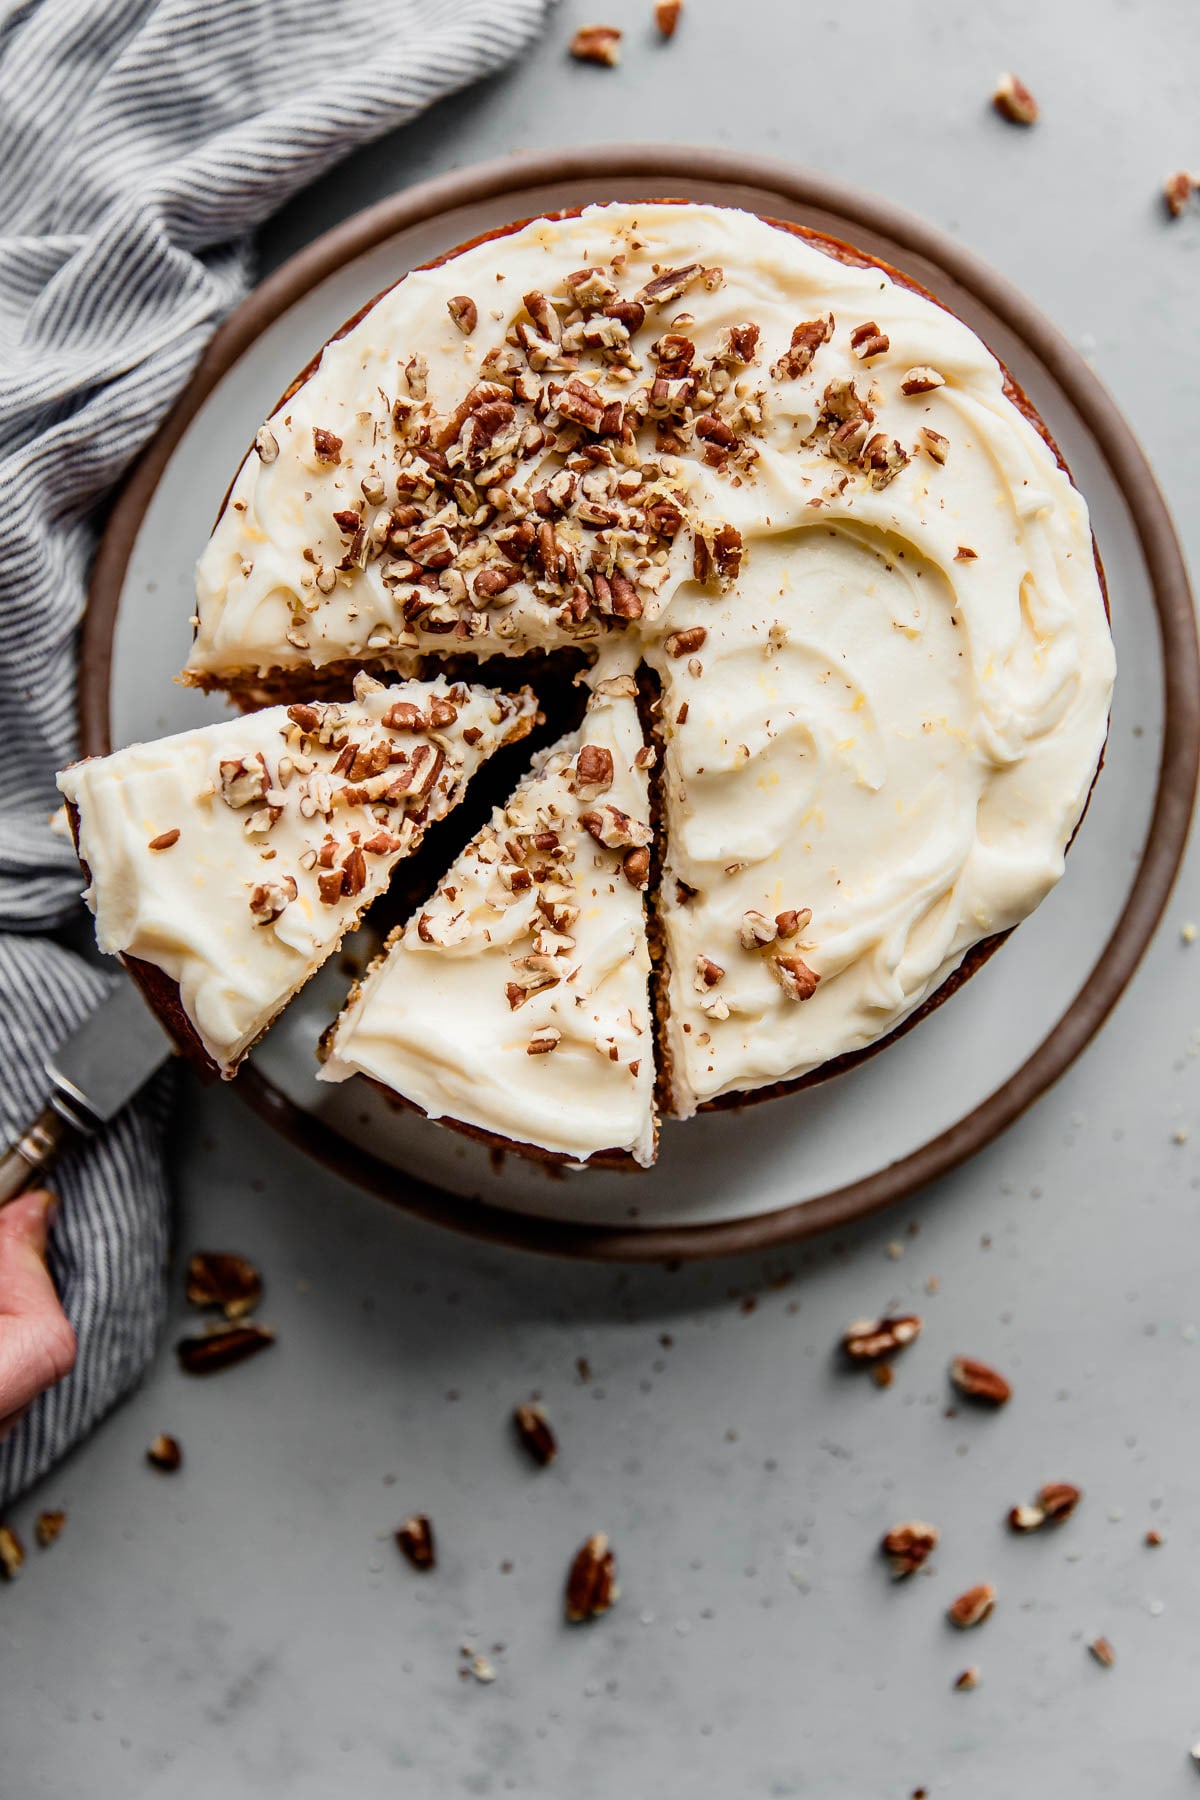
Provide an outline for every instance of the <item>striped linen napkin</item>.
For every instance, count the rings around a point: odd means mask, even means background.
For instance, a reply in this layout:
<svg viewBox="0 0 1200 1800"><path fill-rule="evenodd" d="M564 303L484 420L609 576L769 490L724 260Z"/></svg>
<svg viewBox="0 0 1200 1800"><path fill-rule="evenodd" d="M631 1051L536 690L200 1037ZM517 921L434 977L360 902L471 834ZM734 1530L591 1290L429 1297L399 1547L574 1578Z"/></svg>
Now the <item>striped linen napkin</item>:
<svg viewBox="0 0 1200 1800"><path fill-rule="evenodd" d="M79 874L71 848L46 830L57 801L53 773L75 754L75 641L99 505L158 426L215 329L249 288L255 226L356 145L412 119L435 100L502 66L535 36L554 0L0 0L0 495L0 718L6 723L6 767L0 786L0 1130L9 1136L47 1097L41 1059L96 1003L110 980L47 937L78 909ZM137 1381L152 1354L163 1317L168 1212L160 1133L168 1095L160 1082L81 1155L64 1158L53 1179L63 1202L51 1245L51 1268L80 1342L75 1373L40 1399L0 1448L0 1506L45 1471Z"/></svg>

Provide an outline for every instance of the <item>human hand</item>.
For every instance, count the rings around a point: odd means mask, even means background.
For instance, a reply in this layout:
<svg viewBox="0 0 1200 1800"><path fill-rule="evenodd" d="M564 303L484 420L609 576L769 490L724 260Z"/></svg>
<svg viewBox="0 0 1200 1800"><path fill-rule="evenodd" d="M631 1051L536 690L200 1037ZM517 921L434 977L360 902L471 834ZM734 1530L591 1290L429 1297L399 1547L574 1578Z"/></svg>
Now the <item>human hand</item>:
<svg viewBox="0 0 1200 1800"><path fill-rule="evenodd" d="M48 1228L57 1206L56 1197L44 1190L31 1190L0 1209L0 1440L10 1432L32 1401L43 1391L64 1378L75 1364L76 1336L63 1311L44 1259Z"/></svg>

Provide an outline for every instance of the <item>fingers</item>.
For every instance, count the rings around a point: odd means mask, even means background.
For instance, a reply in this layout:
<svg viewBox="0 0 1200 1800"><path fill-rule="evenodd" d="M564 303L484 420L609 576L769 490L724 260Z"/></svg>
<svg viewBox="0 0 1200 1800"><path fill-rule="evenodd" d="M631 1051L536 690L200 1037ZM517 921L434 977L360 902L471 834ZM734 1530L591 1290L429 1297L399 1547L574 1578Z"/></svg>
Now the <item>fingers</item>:
<svg viewBox="0 0 1200 1800"><path fill-rule="evenodd" d="M0 1211L0 1420L6 1430L14 1422L10 1416L24 1408L40 1393L63 1378L75 1364L75 1335L63 1312L44 1259L48 1226L57 1203L54 1197L41 1189L21 1196Z"/></svg>

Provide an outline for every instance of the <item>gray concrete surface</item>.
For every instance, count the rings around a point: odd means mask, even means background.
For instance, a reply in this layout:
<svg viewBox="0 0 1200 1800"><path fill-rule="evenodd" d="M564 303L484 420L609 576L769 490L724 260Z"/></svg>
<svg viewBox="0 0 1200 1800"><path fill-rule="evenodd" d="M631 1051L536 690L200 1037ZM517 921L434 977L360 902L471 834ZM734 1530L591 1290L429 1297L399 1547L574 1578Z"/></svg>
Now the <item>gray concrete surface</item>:
<svg viewBox="0 0 1200 1800"><path fill-rule="evenodd" d="M166 1353L140 1395L14 1514L26 1535L39 1505L68 1507L67 1532L0 1596L0 1794L6 1800L368 1799L517 1794L534 1800L899 1799L1179 1796L1200 1791L1188 1747L1200 1734L1200 1288L1197 1247L1200 948L1181 943L1180 924L1200 914L1200 871L1194 854L1162 932L1114 1020L1058 1089L998 1145L903 1211L800 1254L675 1272L567 1267L482 1248L418 1226L305 1163L225 1093L183 1093L176 1150L179 1249L225 1244L261 1262L279 1344L256 1362L206 1383L186 1381ZM1156 199L1167 170L1200 160L1195 101L1200 12L1183 0L998 0L987 8L696 0L669 51L651 41L648 0L570 0L527 65L362 155L290 206L265 239L268 263L395 185L514 147L653 136L740 145L806 162L878 189L953 231L1024 286L1092 357L1148 447L1196 559L1199 216L1168 227ZM836 1370L829 1351L846 1319L896 1300L923 1313L927 1326L887 1392ZM624 1592L611 1616L573 1632L559 1622L561 1574L578 1540L597 1527L612 1534ZM961 1349L996 1361L1017 1389L1006 1412L947 1416L946 1360ZM942 1526L933 1572L895 1588L872 1552L883 1528L912 1515ZM1050 1477L1082 1484L1086 1501L1062 1531L1014 1540L1001 1515ZM534 1472L508 1438L507 1409L540 1389L563 1441L557 1465ZM596 12L630 28L626 65L616 74L566 63L570 27ZM1041 96L1045 123L1021 135L990 116L985 99L1000 68L1015 67ZM399 1561L389 1531L414 1507L434 1516L443 1558L424 1578ZM979 1579L997 1583L997 1613L974 1634L953 1634L942 1615L952 1595ZM160 1429L180 1436L188 1462L174 1479L143 1466L143 1445ZM495 1662L494 1684L459 1678L464 1641ZM1101 1632L1117 1650L1107 1670L1085 1648ZM977 1691L951 1691L966 1664L982 1670Z"/></svg>

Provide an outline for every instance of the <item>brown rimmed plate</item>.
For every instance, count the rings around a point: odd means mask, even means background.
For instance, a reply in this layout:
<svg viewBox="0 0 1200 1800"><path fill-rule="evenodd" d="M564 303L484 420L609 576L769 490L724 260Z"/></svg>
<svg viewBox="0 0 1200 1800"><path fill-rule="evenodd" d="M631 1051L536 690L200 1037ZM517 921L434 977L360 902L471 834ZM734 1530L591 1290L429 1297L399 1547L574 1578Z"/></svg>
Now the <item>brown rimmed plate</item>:
<svg viewBox="0 0 1200 1800"><path fill-rule="evenodd" d="M306 248L263 283L217 334L186 391L120 495L96 560L81 657L82 747L90 753L221 715L219 704L171 685L187 650L191 568L235 465L263 415L315 348L374 292L455 244L523 216L603 199L669 196L741 206L846 239L913 276L973 325L1013 372L1057 437L1089 502L1110 586L1120 672L1106 767L1061 885L989 965L900 1044L826 1084L746 1111L724 1111L664 1129L661 1163L649 1174L551 1174L512 1155L503 1159L354 1085L329 1089L314 1081L313 1044L348 984L346 974L327 970L275 1026L234 1089L309 1154L409 1210L460 1230L546 1252L618 1259L670 1259L762 1250L868 1214L946 1172L992 1139L1061 1075L1103 1022L1136 968L1164 907L1187 837L1200 754L1200 661L1185 566L1162 497L1132 433L1080 355L1013 287L950 240L882 200L771 161L724 152L661 146L604 148L511 158L425 183L357 215Z"/></svg>

